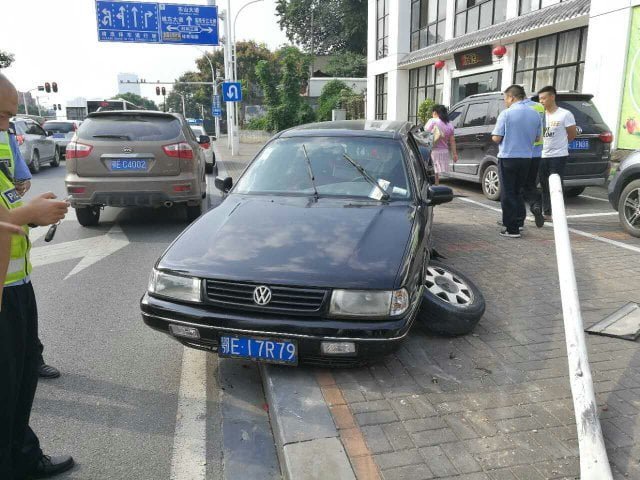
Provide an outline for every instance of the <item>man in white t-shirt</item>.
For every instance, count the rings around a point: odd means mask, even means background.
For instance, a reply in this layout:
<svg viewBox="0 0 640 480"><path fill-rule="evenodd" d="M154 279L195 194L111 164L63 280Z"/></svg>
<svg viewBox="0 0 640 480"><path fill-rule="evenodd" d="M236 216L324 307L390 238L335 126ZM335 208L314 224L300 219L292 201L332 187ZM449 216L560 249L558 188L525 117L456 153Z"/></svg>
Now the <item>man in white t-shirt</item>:
<svg viewBox="0 0 640 480"><path fill-rule="evenodd" d="M549 176L555 172L563 178L569 154L568 148L569 144L577 136L577 129L574 116L570 111L560 107L556 103L556 89L552 86L546 86L538 92L539 100L545 109L545 124L544 128L542 157L539 174L542 191L542 202L543 212L547 220L551 220L551 207L549 187Z"/></svg>

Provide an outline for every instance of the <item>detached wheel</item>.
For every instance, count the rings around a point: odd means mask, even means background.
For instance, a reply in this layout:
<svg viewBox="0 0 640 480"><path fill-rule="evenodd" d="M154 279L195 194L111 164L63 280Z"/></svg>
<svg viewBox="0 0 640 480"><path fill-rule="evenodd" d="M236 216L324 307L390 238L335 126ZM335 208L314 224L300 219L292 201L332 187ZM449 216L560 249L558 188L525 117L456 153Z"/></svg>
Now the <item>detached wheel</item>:
<svg viewBox="0 0 640 480"><path fill-rule="evenodd" d="M480 320L485 310L485 300L479 289L464 275L455 269L440 262L432 261L427 268L424 281L424 292L418 317L427 330L440 334L449 335L463 335L472 331Z"/></svg>
<svg viewBox="0 0 640 480"><path fill-rule="evenodd" d="M570 187L566 188L564 192L564 196L567 198L572 198L576 197L580 195L585 191L586 187L582 186L583 187Z"/></svg>
<svg viewBox="0 0 640 480"><path fill-rule="evenodd" d="M199 204L195 206L191 206L187 205L186 210L187 208L187 219L189 223L191 223L197 219L202 213L202 203Z"/></svg>
<svg viewBox="0 0 640 480"><path fill-rule="evenodd" d="M88 207L76 207L75 210L77 219L80 224L85 227L94 226L98 225L100 216L100 207L94 206Z"/></svg>
<svg viewBox="0 0 640 480"><path fill-rule="evenodd" d="M618 208L620 222L625 230L631 235L635 237L640 237L640 179L630 182L624 189L619 199Z"/></svg>
<svg viewBox="0 0 640 480"><path fill-rule="evenodd" d="M39 150L34 150L32 154L32 160L29 166L29 170L33 173L37 173L41 170Z"/></svg>
<svg viewBox="0 0 640 480"><path fill-rule="evenodd" d="M481 183L483 192L486 197L491 200L496 201L500 200L500 185L498 167L495 165L489 165L484 171L481 178Z"/></svg>

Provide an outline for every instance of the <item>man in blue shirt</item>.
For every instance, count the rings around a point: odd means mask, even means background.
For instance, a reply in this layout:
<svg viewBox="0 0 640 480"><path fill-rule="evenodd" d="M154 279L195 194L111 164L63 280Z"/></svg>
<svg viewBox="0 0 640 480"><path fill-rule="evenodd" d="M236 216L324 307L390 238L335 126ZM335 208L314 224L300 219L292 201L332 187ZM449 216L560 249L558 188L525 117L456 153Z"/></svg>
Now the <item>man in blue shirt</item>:
<svg viewBox="0 0 640 480"><path fill-rule="evenodd" d="M9 142L15 161L15 184L17 193L21 196L24 196L30 187L31 174L23 157L21 154L15 134L16 133L9 129ZM38 337L38 345L40 353L38 364L38 375L43 378L56 378L60 376L59 370L45 363L42 354L44 346ZM9 287L14 285L6 285ZM21 284L24 282L18 282Z"/></svg>
<svg viewBox="0 0 640 480"><path fill-rule="evenodd" d="M529 170L533 154L534 144L539 139L542 126L542 121L539 115L529 106L524 104L525 94L523 87L516 85L512 85L505 90L504 95L507 108L499 114L492 136L493 141L499 144L499 169L501 188L501 201L504 229L499 235L509 238L520 238L518 214L524 207L524 199L521 195Z"/></svg>

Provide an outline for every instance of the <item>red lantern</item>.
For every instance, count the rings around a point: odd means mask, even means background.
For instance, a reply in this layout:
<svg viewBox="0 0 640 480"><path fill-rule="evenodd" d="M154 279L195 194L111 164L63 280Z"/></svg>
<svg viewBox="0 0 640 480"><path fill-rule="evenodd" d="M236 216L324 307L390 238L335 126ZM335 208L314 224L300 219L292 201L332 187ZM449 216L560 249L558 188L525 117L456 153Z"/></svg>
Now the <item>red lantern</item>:
<svg viewBox="0 0 640 480"><path fill-rule="evenodd" d="M506 54L507 50L505 46L501 45L497 46L492 50L493 55L497 56L495 57L501 58Z"/></svg>
<svg viewBox="0 0 640 480"><path fill-rule="evenodd" d="M438 70L442 69L445 65L445 62L441 60L439 60L434 63L434 67Z"/></svg>

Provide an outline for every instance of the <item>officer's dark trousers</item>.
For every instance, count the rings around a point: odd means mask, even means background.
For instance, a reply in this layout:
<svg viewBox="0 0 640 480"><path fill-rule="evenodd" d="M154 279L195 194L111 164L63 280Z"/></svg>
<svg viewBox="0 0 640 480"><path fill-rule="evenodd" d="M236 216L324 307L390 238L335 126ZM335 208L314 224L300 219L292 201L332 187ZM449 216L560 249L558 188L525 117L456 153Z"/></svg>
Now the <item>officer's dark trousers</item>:
<svg viewBox="0 0 640 480"><path fill-rule="evenodd" d="M524 200L521 192L526 180L531 162L531 158L507 158L505 159L499 159L499 170L501 190L501 204L503 217L502 221L504 225L509 233L519 233L518 215L524 208Z"/></svg>
<svg viewBox="0 0 640 480"><path fill-rule="evenodd" d="M523 201L519 203L518 222L518 226L523 226L526 216L526 212L525 203L528 204L532 213L537 208L541 208L541 197L537 187L539 170L541 159L540 157L531 158L531 162L522 192Z"/></svg>
<svg viewBox="0 0 640 480"><path fill-rule="evenodd" d="M540 166L540 180L542 191L542 202L543 212L546 214L551 214L551 207L549 183L549 176L555 173L559 174L561 180L563 179L567 163L568 157L554 157L550 158L542 158Z"/></svg>
<svg viewBox="0 0 640 480"><path fill-rule="evenodd" d="M28 284L4 288L0 316L0 480L12 480L19 478L35 464L42 454L37 437L29 427L29 419L38 379L37 374L38 358L40 354L37 329L37 307L32 285Z"/></svg>

